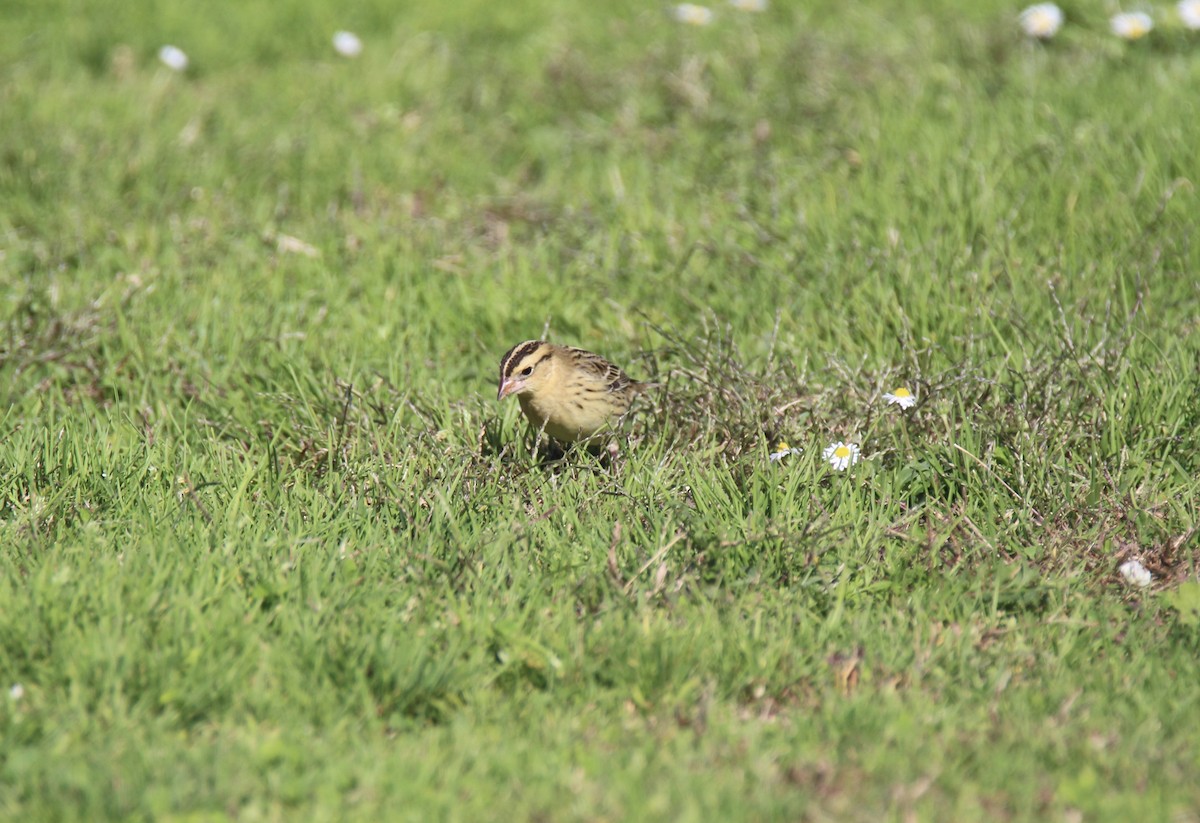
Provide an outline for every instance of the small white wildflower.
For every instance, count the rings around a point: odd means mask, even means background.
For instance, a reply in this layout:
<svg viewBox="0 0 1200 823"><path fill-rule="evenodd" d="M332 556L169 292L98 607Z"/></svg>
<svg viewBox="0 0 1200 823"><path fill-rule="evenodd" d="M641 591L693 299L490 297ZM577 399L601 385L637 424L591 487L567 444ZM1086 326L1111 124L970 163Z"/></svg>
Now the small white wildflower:
<svg viewBox="0 0 1200 823"><path fill-rule="evenodd" d="M300 254L308 257L315 258L320 256L320 252L317 248L302 240L293 236L285 234L279 234L277 237L277 250L282 253L289 253Z"/></svg>
<svg viewBox="0 0 1200 823"><path fill-rule="evenodd" d="M729 4L734 8L741 11L752 12L765 12L768 6L768 0L729 0Z"/></svg>
<svg viewBox="0 0 1200 823"><path fill-rule="evenodd" d="M916 399L910 390L905 387L899 387L888 393L884 393L883 398L889 405L893 404L901 407L901 409L909 409L915 405Z"/></svg>
<svg viewBox="0 0 1200 823"><path fill-rule="evenodd" d="M158 55L161 62L169 68L178 72L182 72L188 67L189 61L186 53L177 47L172 45L164 45L159 51Z"/></svg>
<svg viewBox="0 0 1200 823"><path fill-rule="evenodd" d="M1128 13L1120 13L1113 16L1110 21L1111 28L1114 34L1126 40L1137 40L1148 34L1153 28L1153 20L1149 15L1143 12L1130 12Z"/></svg>
<svg viewBox="0 0 1200 823"><path fill-rule="evenodd" d="M769 460L772 462L779 462L785 457L802 453L802 449L789 447L786 442L780 441L774 448L777 449L769 454Z"/></svg>
<svg viewBox="0 0 1200 823"><path fill-rule="evenodd" d="M1126 562L1120 565L1118 571L1126 583L1132 586L1140 587L1144 588L1150 585L1153 579L1151 572L1144 567L1138 560L1134 559Z"/></svg>
<svg viewBox="0 0 1200 823"><path fill-rule="evenodd" d="M840 441L827 447L823 452L823 456L835 470L841 471L858 462L860 455L860 447L853 443L848 444Z"/></svg>
<svg viewBox="0 0 1200 823"><path fill-rule="evenodd" d="M1200 0L1182 0L1177 5L1177 11L1185 27L1194 30L1200 30Z"/></svg>
<svg viewBox="0 0 1200 823"><path fill-rule="evenodd" d="M24 686L20 683L14 683L9 690L9 698L14 701L19 701L24 697L25 693Z"/></svg>
<svg viewBox="0 0 1200 823"><path fill-rule="evenodd" d="M351 32L347 31L339 31L334 34L332 41L335 50L341 55L348 58L353 58L358 56L362 53L363 46L362 42L358 36Z"/></svg>
<svg viewBox="0 0 1200 823"><path fill-rule="evenodd" d="M1057 34L1063 23L1064 18L1062 10L1054 3L1038 3L1023 10L1019 17L1019 22L1022 29L1027 36L1039 39L1048 39Z"/></svg>
<svg viewBox="0 0 1200 823"><path fill-rule="evenodd" d="M680 22L696 26L710 25L714 17L712 10L704 6L688 3L682 3L673 7L671 13L674 19Z"/></svg>

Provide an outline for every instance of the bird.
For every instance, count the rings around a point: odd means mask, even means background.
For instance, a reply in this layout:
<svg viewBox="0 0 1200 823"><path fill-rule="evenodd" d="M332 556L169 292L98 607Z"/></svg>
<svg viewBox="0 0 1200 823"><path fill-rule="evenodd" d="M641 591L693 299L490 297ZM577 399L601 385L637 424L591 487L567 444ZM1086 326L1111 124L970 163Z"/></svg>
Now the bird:
<svg viewBox="0 0 1200 823"><path fill-rule="evenodd" d="M565 444L593 440L628 410L636 396L658 384L633 381L619 368L599 355L578 348L553 344L542 340L527 340L514 346L501 358L498 402L515 393L525 416L537 431Z"/></svg>

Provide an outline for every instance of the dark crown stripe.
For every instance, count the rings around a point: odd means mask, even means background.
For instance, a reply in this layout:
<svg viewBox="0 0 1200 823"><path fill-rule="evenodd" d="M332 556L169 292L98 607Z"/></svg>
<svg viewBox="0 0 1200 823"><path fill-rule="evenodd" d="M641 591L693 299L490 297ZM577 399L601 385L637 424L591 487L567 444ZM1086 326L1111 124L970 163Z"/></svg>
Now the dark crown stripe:
<svg viewBox="0 0 1200 823"><path fill-rule="evenodd" d="M513 347L505 357L501 360L500 377L501 381L511 376L517 365L526 357L531 354L543 345L542 341L528 341Z"/></svg>

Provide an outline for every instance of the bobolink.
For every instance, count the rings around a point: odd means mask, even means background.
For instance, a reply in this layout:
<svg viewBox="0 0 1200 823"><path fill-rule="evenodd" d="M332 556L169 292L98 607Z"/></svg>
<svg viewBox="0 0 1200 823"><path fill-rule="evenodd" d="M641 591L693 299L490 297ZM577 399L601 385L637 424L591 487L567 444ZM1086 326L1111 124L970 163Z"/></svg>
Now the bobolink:
<svg viewBox="0 0 1200 823"><path fill-rule="evenodd" d="M508 351L501 360L498 400L516 393L523 412L534 428L563 443L589 440L599 434L628 410L635 396L657 384L633 381L619 368L598 355L576 348L556 345L543 341L532 340L520 343Z"/></svg>

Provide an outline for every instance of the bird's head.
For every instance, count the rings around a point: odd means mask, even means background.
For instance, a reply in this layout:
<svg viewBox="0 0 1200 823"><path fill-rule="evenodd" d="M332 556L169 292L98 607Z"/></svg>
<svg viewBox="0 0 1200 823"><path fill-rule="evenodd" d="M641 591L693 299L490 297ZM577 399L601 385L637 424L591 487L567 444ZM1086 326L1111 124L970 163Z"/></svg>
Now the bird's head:
<svg viewBox="0 0 1200 823"><path fill-rule="evenodd" d="M504 355L501 361L498 401L512 394L536 394L540 388L548 384L554 367L554 346L544 341L532 340L517 344Z"/></svg>

